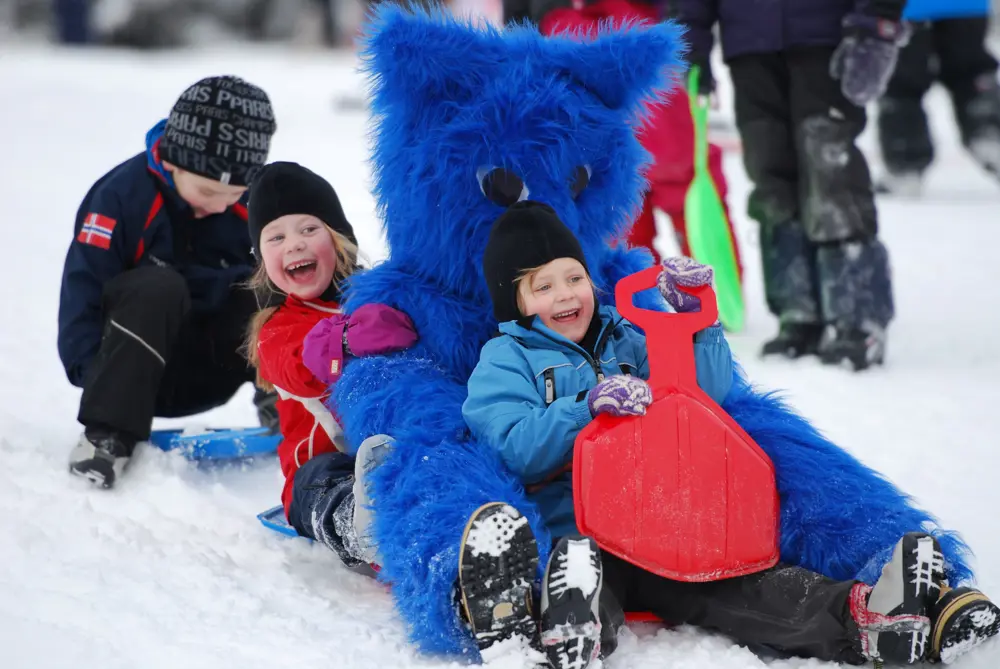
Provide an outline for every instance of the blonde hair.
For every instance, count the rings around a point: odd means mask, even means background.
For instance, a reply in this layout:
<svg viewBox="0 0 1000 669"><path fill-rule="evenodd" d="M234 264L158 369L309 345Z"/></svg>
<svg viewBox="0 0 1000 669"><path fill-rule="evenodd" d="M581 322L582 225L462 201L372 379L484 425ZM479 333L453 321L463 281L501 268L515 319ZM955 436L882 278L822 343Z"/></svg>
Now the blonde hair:
<svg viewBox="0 0 1000 669"><path fill-rule="evenodd" d="M244 348L247 359L257 369L256 385L263 390L268 391L273 390L273 384L262 378L260 373L258 345L261 329L281 306L263 306L254 315L248 325ZM358 256L358 248L356 244L340 233L327 226L334 243L337 260L333 280L338 283L352 275L357 270ZM258 304L265 303L274 295L283 295L267 274L264 262L260 260L254 272L244 285L257 295Z"/></svg>

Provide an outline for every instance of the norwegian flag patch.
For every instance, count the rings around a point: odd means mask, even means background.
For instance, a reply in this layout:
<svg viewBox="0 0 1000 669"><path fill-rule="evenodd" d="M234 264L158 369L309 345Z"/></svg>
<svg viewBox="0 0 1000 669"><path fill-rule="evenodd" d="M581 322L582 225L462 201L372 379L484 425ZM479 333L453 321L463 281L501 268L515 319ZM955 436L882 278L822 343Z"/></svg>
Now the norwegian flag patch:
<svg viewBox="0 0 1000 669"><path fill-rule="evenodd" d="M77 241L86 244L94 246L106 250L110 249L113 232L117 222L116 220L96 213L89 213L84 219L83 225L77 237Z"/></svg>

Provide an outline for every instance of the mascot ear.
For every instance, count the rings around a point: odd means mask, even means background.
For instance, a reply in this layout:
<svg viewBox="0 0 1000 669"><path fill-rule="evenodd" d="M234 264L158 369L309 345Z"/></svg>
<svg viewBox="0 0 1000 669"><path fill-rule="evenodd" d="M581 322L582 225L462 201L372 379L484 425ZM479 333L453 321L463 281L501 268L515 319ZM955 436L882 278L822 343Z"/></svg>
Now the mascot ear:
<svg viewBox="0 0 1000 669"><path fill-rule="evenodd" d="M367 73L372 84L376 107L398 101L412 103L424 100L429 104L443 99L452 101L477 93L489 76L497 62L503 60L502 43L498 31L490 26L472 26L439 7L409 9L397 2L381 2L372 9L361 42L362 69Z"/></svg>
<svg viewBox="0 0 1000 669"><path fill-rule="evenodd" d="M626 22L616 29L610 22L602 21L596 34L592 33L583 40L568 36L551 37L553 42L559 42L558 55L554 54L560 66L611 109L634 113L642 111L645 103L665 96L678 82L686 66L683 58L687 49L683 36L684 28L671 20L650 25L631 21Z"/></svg>

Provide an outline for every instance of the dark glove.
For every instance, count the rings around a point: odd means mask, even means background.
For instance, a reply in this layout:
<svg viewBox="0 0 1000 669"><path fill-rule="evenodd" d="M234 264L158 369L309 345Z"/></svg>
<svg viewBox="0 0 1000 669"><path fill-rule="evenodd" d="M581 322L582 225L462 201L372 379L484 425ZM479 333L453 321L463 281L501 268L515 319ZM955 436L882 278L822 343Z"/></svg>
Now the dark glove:
<svg viewBox="0 0 1000 669"><path fill-rule="evenodd" d="M698 95L708 98L714 94L716 87L716 82L714 78L709 58L693 58L690 65L699 67L698 90Z"/></svg>
<svg viewBox="0 0 1000 669"><path fill-rule="evenodd" d="M844 35L830 62L830 73L833 78L841 80L841 89L846 98L855 105L862 107L882 95L895 68L899 50L908 40L910 32L908 26L903 22L856 13L846 15L843 22Z"/></svg>

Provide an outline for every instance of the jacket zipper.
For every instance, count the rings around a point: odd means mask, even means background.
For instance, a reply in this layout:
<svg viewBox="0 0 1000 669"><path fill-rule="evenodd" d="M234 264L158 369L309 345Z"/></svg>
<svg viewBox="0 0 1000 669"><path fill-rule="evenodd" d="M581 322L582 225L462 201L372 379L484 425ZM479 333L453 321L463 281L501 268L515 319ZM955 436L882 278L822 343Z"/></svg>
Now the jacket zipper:
<svg viewBox="0 0 1000 669"><path fill-rule="evenodd" d="M583 354L586 360L590 365L597 379L598 383L602 382L605 378L599 364L587 351L577 344L570 342L570 345L574 347ZM595 353L600 358L600 351L603 349L611 335L624 318L610 324L602 333L595 345ZM537 333L559 345L564 346L567 344L555 339L543 332L532 327L531 330Z"/></svg>

